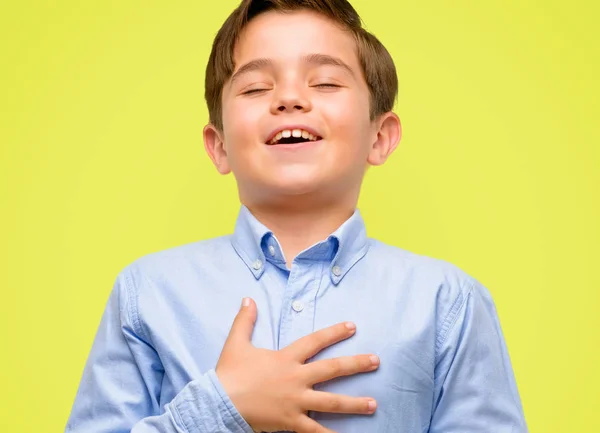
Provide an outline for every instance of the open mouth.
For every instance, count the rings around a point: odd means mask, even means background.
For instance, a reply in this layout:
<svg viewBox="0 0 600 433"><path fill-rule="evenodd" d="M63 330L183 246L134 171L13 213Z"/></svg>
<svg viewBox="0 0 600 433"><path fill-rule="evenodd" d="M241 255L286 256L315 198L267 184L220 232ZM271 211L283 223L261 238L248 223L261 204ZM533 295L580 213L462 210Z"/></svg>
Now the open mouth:
<svg viewBox="0 0 600 433"><path fill-rule="evenodd" d="M279 132L269 141L266 143L269 145L293 144L318 141L322 139L322 137L314 135L307 131L300 129L287 129Z"/></svg>

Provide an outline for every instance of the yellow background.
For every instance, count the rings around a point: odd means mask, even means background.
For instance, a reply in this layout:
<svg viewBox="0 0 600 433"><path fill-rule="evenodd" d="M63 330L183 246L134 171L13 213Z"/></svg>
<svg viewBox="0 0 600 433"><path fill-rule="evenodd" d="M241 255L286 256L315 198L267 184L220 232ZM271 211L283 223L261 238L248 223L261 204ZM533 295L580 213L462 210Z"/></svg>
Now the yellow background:
<svg viewBox="0 0 600 433"><path fill-rule="evenodd" d="M400 148L386 166L370 171L360 204L371 235L398 246L455 263L488 286L496 300L531 432L600 432L599 401L600 253L599 46L597 1L410 1L354 0L367 25L387 46L396 61L400 80L398 111L405 131ZM231 232L238 207L233 177L220 178L202 149L201 131L207 117L203 94L204 70L213 36L237 1L68 1L4 1L0 7L0 153L2 275L0 432L54 432L63 431L96 329L116 275L128 263L149 252Z"/></svg>

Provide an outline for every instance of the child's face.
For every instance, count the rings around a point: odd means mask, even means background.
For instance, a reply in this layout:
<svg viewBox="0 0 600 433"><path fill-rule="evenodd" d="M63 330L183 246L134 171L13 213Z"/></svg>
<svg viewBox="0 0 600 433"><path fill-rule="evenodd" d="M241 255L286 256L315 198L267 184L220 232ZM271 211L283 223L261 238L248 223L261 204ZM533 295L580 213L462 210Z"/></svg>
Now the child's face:
<svg viewBox="0 0 600 433"><path fill-rule="evenodd" d="M219 132L209 125L205 130L205 144L220 173L233 172L237 180L242 202L246 204L267 201L279 197L312 193L357 194L367 165L382 163L376 143L381 121L370 121L369 107L370 94L359 63L354 38L323 16L307 11L291 13L266 12L253 19L243 31L234 51L235 72L223 89L223 131ZM303 129L301 125L319 136L321 140L300 144L267 144L274 133L283 129ZM239 73L241 67L259 59L263 60L244 72ZM317 54L310 61L306 57Z"/></svg>

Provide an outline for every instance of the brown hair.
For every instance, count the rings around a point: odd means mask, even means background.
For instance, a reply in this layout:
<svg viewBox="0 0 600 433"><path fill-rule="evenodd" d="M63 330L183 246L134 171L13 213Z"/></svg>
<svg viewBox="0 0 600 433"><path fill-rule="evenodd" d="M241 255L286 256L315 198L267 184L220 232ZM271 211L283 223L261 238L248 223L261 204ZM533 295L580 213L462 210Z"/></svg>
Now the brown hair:
<svg viewBox="0 0 600 433"><path fill-rule="evenodd" d="M372 34L363 28L359 15L347 0L242 0L241 4L230 14L218 32L214 40L205 75L205 98L208 106L210 122L221 131L223 127L222 118L222 91L225 84L234 72L235 66L233 56L235 44L240 34L249 21L260 14L269 11L289 12L299 10L310 10L324 15L350 32L357 42L357 53L370 93L370 116L372 120L384 113L392 110L398 89L398 81L395 66L389 53L380 41Z"/></svg>

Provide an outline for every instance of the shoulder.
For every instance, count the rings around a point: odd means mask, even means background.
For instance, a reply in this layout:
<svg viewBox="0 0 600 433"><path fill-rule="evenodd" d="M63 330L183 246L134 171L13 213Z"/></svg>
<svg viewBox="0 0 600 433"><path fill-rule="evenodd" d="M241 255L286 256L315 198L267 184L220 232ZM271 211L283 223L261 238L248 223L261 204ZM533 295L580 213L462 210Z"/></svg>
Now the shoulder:
<svg viewBox="0 0 600 433"><path fill-rule="evenodd" d="M196 272L206 266L218 262L225 256L231 255L233 251L229 235L209 239L197 241L146 254L141 256L125 266L120 273L119 277L131 279L131 285L138 287L146 281L165 282L174 278L179 278L190 272Z"/></svg>
<svg viewBox="0 0 600 433"><path fill-rule="evenodd" d="M205 278L222 262L224 257L234 254L229 235L177 246L143 255L124 266L118 274L114 290L120 301L120 308L123 319L131 323L134 330L138 335L147 337L149 333L145 324L148 316L158 316L157 311L166 306L180 304L185 305L190 303L190 296L194 297L194 291Z"/></svg>
<svg viewBox="0 0 600 433"><path fill-rule="evenodd" d="M480 285L477 280L463 269L455 264L442 259L415 253L405 249L385 243L379 240L371 238L369 252L372 258L372 262L397 273L405 275L405 278L426 278L430 281L437 281L441 284L459 289L469 291L471 286Z"/></svg>
<svg viewBox="0 0 600 433"><path fill-rule="evenodd" d="M379 273L385 275L387 280L397 281L399 287L409 292L416 299L434 306L436 310L436 315L441 322L442 327L453 321L463 308L469 297L475 296L487 304L493 304L490 293L486 287L472 275L462 268L455 264L445 260L415 253L374 239L369 239L370 243L369 255L371 256L370 265L379 269Z"/></svg>

